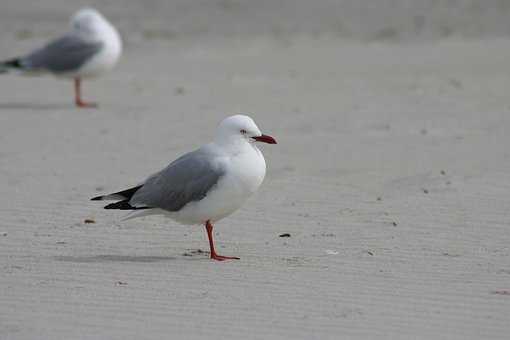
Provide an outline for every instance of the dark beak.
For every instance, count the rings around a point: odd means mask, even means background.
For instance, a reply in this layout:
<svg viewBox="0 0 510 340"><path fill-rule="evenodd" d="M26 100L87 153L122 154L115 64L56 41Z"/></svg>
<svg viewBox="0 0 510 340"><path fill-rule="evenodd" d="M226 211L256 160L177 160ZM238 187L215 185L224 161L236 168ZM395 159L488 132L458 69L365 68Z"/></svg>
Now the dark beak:
<svg viewBox="0 0 510 340"><path fill-rule="evenodd" d="M259 142L262 142L270 144L277 144L276 140L272 137L271 136L262 134L261 136L253 137L251 138Z"/></svg>

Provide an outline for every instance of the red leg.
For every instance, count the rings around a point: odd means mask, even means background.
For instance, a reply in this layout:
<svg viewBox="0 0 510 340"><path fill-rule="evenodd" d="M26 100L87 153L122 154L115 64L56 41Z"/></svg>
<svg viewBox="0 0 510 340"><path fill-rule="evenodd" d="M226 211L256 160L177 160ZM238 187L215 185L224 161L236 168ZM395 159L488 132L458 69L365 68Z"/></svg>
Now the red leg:
<svg viewBox="0 0 510 340"><path fill-rule="evenodd" d="M93 108L97 107L97 103L89 103L82 101L81 96L81 80L80 78L76 78L74 79L75 99L75 103L77 107L86 108Z"/></svg>
<svg viewBox="0 0 510 340"><path fill-rule="evenodd" d="M238 257L234 257L224 256L219 255L215 252L213 238L212 232L213 230L213 226L210 222L209 220L208 220L205 225L208 237L210 248L210 258L215 260L222 261L232 259L239 259Z"/></svg>

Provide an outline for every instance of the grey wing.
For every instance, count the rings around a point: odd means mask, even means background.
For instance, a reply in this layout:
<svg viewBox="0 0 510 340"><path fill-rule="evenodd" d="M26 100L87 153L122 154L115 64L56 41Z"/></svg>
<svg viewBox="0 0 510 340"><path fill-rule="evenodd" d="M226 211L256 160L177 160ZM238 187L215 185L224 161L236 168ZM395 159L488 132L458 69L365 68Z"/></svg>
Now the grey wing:
<svg viewBox="0 0 510 340"><path fill-rule="evenodd" d="M160 208L169 211L178 211L188 203L194 201L198 201L204 198L224 174L224 170L219 165L212 162L211 157L205 154L202 151L198 150L182 156L158 173L148 178L141 188L135 193L129 202L132 206L143 207Z"/></svg>
<svg viewBox="0 0 510 340"><path fill-rule="evenodd" d="M21 61L23 68L30 70L44 69L56 73L71 71L77 70L81 66L101 49L103 45L101 42L90 42L76 35L70 34L58 39L22 58Z"/></svg>

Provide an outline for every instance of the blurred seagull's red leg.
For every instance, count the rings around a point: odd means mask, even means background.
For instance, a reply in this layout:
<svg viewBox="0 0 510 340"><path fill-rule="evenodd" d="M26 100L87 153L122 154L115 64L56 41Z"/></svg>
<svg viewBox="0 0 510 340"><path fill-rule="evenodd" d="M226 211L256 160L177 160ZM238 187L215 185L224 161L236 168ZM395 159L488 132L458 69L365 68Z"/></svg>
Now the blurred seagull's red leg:
<svg viewBox="0 0 510 340"><path fill-rule="evenodd" d="M212 233L213 229L213 226L209 220L208 220L205 225L208 237L210 248L210 258L215 260L222 261L232 259L240 259L237 257L233 257L223 256L216 254L214 247L213 237Z"/></svg>
<svg viewBox="0 0 510 340"><path fill-rule="evenodd" d="M79 78L74 78L75 99L75 103L77 107L86 108L93 108L97 107L97 103L89 103L82 101L81 96L81 79Z"/></svg>

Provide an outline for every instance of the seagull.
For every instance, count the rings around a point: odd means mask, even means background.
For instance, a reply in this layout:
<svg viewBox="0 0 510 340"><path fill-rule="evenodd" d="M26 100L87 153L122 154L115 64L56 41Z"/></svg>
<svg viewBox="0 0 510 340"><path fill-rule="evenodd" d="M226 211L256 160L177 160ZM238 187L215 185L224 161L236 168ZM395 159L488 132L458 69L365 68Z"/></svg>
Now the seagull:
<svg viewBox="0 0 510 340"><path fill-rule="evenodd" d="M117 202L106 205L104 209L132 210L124 219L128 219L155 214L162 214L182 224L191 225L204 224L207 233L210 249L210 258L219 261L240 258L218 255L215 250L213 239L213 224L239 209L251 195L255 193L264 179L266 171L266 162L256 143L276 144L276 140L271 136L263 134L252 119L245 115L234 115L224 119L218 126L214 141L180 157L159 172L147 178L142 184L111 194L92 198L92 200L116 200Z"/></svg>
<svg viewBox="0 0 510 340"><path fill-rule="evenodd" d="M101 14L97 10L90 8L82 8L71 19L70 23L71 29L68 33L50 42L43 47L35 50L27 55L0 62L0 73L6 72L10 70L16 70L26 74L32 74L51 73L59 77L74 78L75 102L77 107L96 107L97 104L84 102L81 97L81 79L95 77L113 68L116 64L122 52L122 42L119 34L115 27Z"/></svg>

